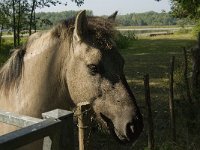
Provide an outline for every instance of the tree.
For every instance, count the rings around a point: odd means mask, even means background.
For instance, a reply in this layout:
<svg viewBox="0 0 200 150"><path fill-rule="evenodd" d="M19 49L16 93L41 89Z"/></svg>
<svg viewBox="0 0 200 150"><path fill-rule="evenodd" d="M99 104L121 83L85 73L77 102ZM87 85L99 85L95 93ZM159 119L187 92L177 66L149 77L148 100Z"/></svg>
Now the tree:
<svg viewBox="0 0 200 150"><path fill-rule="evenodd" d="M6 3L0 3L0 49L1 51L2 43L2 34L5 27L6 29L9 25L10 24L9 19L10 15L8 7L8 4Z"/></svg>
<svg viewBox="0 0 200 150"><path fill-rule="evenodd" d="M181 18L189 17L193 19L199 19L200 15L200 4L199 0L183 0L185 1L179 0L173 0L172 3L172 11L175 16Z"/></svg>
<svg viewBox="0 0 200 150"><path fill-rule="evenodd" d="M171 5L172 13L175 17L180 18L184 18L189 17L193 19L199 19L200 15L200 1L198 0L169 0L171 1ZM158 1L162 1L160 0L155 0Z"/></svg>
<svg viewBox="0 0 200 150"><path fill-rule="evenodd" d="M30 17L29 26L29 34L30 36L32 32L32 28L33 26L36 33L36 22L37 22L35 14L36 7L37 8L50 7L52 5L56 6L58 4L62 4L61 0L32 0L30 4L30 14L29 19ZM78 5L76 6L81 6L84 2L84 0L71 0L71 1L76 3ZM63 3L66 5L67 5L67 2Z"/></svg>
<svg viewBox="0 0 200 150"><path fill-rule="evenodd" d="M29 35L33 34L32 33L32 29L33 27L36 33L36 22L35 11L37 7L41 8L46 7L50 7L50 5L54 5L54 6L58 4L61 4L61 2L57 0L56 1L54 0L32 0L29 5L30 9L29 7L30 11L29 18L30 18L29 23Z"/></svg>
<svg viewBox="0 0 200 150"><path fill-rule="evenodd" d="M16 25L16 30L17 30L16 32L17 36L16 34L17 38L16 36L17 40L17 44L19 47L20 43L20 38L21 40L20 36L21 32L23 29L24 28L26 27L27 23L27 17L26 17L29 12L28 5L28 1L26 0L17 0L16 3L17 1L16 8L17 8L16 15L17 24Z"/></svg>
<svg viewBox="0 0 200 150"><path fill-rule="evenodd" d="M16 46L20 45L20 34L22 27L22 25L25 25L23 21L24 21L25 15L26 10L27 6L27 0L1 0L0 3L1 10L1 14L6 17L3 19L10 23L6 25L8 29L12 28L13 32L13 46L16 47Z"/></svg>
<svg viewBox="0 0 200 150"><path fill-rule="evenodd" d="M46 7L50 7L50 5L54 5L61 4L60 0L0 0L0 14L1 20L3 20L3 18L7 18L11 23L9 27L7 28L12 28L13 32L13 36L14 46L15 47L20 45L20 36L22 29L28 29L27 26L29 26L29 34L31 34L33 28L36 32L36 20L35 11L38 6L39 8ZM74 2L79 6L83 4L84 0L72 0L70 1ZM0 23L2 29L3 27L4 27L3 22L5 21L1 21ZM2 35L2 30L1 28L1 33Z"/></svg>

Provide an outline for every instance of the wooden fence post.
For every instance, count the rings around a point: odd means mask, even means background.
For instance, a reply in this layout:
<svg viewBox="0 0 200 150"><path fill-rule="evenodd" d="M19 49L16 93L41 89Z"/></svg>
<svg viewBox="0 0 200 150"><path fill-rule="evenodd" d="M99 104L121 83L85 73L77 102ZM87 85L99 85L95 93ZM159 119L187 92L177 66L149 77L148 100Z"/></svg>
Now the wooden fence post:
<svg viewBox="0 0 200 150"><path fill-rule="evenodd" d="M53 118L61 120L61 129L55 132L58 132L49 137L44 138L43 150L51 150L55 149L62 150L73 150L75 149L74 142L74 135L73 118L73 113L69 111L58 109L48 112L42 114L43 118L45 119L49 118ZM58 141L59 139L59 143Z"/></svg>
<svg viewBox="0 0 200 150"><path fill-rule="evenodd" d="M91 123L91 107L89 103L87 102L83 102L76 105L78 106L77 111L78 123L79 139L79 150L87 150L92 149L91 147L91 143L92 144L90 140L91 140L90 137L91 131L90 127Z"/></svg>
<svg viewBox="0 0 200 150"><path fill-rule="evenodd" d="M186 86L187 98L190 104L191 102L192 104L192 100L190 90L188 78L188 68L187 53L185 47L183 48L184 56L184 77Z"/></svg>
<svg viewBox="0 0 200 150"><path fill-rule="evenodd" d="M144 77L144 81L145 93L145 98L147 109L148 115L147 113L148 117L148 148L151 150L155 149L154 148L154 130L153 121L151 107L151 102L150 93L149 80L149 76L147 73Z"/></svg>
<svg viewBox="0 0 200 150"><path fill-rule="evenodd" d="M171 127L172 137L173 142L176 142L176 131L175 120L174 105L174 86L173 88L174 82L174 77L173 79L174 73L174 67L175 57L173 56L170 62L170 69L169 84L169 103L170 119L170 123Z"/></svg>
<svg viewBox="0 0 200 150"><path fill-rule="evenodd" d="M79 150L88 150L92 149L91 128L91 107L89 102L83 102L76 105L78 106L77 110L77 114L76 114L78 118L78 127L79 143Z"/></svg>

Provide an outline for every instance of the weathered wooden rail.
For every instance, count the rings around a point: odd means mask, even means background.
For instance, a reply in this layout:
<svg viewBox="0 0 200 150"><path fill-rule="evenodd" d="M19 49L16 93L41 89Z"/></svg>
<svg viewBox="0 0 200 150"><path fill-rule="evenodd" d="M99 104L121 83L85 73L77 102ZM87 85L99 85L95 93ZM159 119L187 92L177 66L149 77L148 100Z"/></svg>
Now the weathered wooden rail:
<svg viewBox="0 0 200 150"><path fill-rule="evenodd" d="M73 113L65 110L58 109L48 112L42 114L43 118L44 119L40 119L27 116L19 115L14 114L10 112L0 111L0 122L16 126L22 128L4 135L0 136L0 149L5 150L12 150L33 142L40 139L44 138L43 146L43 150L62 150L66 149L69 150L73 150L75 149L74 145L73 118Z"/></svg>
<svg viewBox="0 0 200 150"><path fill-rule="evenodd" d="M148 35L151 37L163 35L171 35L175 33L171 32L159 32L157 33L152 33Z"/></svg>

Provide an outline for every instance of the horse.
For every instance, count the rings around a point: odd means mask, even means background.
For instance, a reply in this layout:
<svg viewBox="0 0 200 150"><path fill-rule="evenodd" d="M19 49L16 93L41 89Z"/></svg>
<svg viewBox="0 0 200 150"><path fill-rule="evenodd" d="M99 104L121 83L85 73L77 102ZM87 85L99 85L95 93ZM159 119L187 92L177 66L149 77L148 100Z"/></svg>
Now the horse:
<svg viewBox="0 0 200 150"><path fill-rule="evenodd" d="M143 129L143 119L135 98L126 80L123 70L124 64L124 60L118 51L115 41L115 29L114 29L116 13L106 18L90 16L86 16L86 12L84 9L74 17L68 19L60 23L48 31L38 32L31 35L23 47L16 49L0 71L0 109L24 115L41 118L41 113L49 111L56 108L72 110L81 102L86 102L90 103L91 108L94 113L95 119L99 122L122 143L133 143L139 136ZM15 130L17 128L1 124L0 129L2 134ZM37 149L41 149L41 144L36 144ZM36 149L36 147L32 146L26 149Z"/></svg>

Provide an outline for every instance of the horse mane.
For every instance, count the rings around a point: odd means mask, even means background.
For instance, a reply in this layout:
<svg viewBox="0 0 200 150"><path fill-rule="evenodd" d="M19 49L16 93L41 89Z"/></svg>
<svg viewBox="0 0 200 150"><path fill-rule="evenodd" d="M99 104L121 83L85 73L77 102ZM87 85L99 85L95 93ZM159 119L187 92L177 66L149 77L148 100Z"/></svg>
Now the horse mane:
<svg viewBox="0 0 200 150"><path fill-rule="evenodd" d="M9 91L11 87L14 87L20 80L22 75L23 65L23 59L25 52L25 48L20 48L18 49L14 49L14 50L11 56L1 69L0 72L0 89L5 91Z"/></svg>
<svg viewBox="0 0 200 150"><path fill-rule="evenodd" d="M30 47L29 46L35 39L35 38L34 34L30 36L26 45L21 48L17 49L14 50L11 56L0 70L0 90L7 92L12 88L13 88L17 85L19 85L19 82L22 76L24 60L24 56L26 52L26 47ZM83 37L86 39L89 39L88 41L95 46L96 46L101 49L112 49L113 44L111 40L113 36L113 25L114 25L113 21L99 17L87 17L88 25L88 33L87 37ZM72 41L73 34L75 21L75 17L73 17L61 22L56 26L52 29L50 31L53 38L58 38L62 41L66 41L66 39L70 40L68 42ZM41 33L40 36L36 36L36 38L41 38Z"/></svg>

